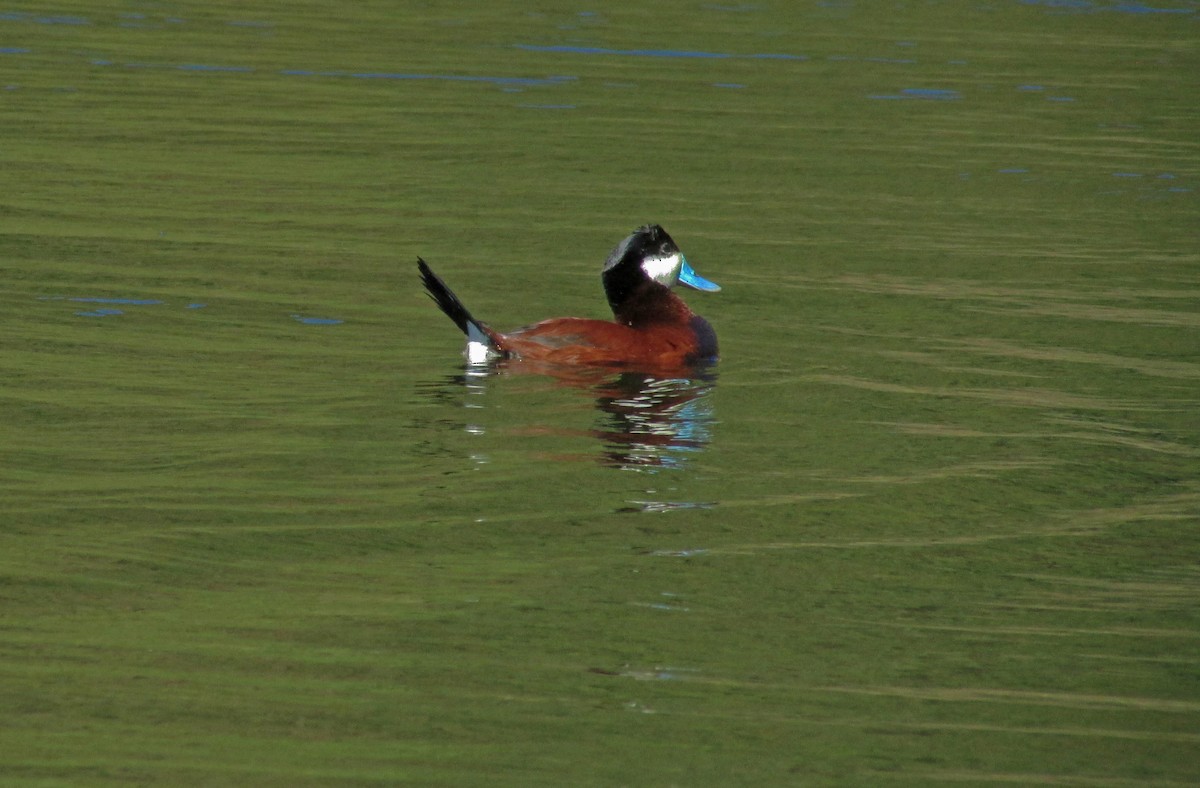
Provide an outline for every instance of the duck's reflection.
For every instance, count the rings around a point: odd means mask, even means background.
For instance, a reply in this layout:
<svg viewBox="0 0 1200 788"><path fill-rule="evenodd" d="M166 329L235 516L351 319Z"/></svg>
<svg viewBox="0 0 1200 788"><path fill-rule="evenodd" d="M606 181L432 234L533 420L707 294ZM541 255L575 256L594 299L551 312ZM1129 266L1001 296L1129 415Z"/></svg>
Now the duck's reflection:
<svg viewBox="0 0 1200 788"><path fill-rule="evenodd" d="M600 427L592 433L605 444L604 456L606 464L627 469L677 468L684 465L690 455L703 450L710 441L714 419L711 398L707 396L715 384L715 373L704 377L660 377L637 372L625 372L605 384L595 387L598 408L602 415Z"/></svg>
<svg viewBox="0 0 1200 788"><path fill-rule="evenodd" d="M486 366L468 365L462 374L452 376L432 394L440 399L450 397L455 388L465 394L461 404L468 409L485 409L488 389L500 377L535 374L551 378L559 385L585 392L594 398L599 415L596 426L586 432L602 443L600 462L619 469L649 471L680 468L709 444L715 419L710 394L716 383L716 369L711 366L652 372L604 369L570 369L503 363ZM468 419L463 429L474 434L483 434L486 430L482 413L479 419Z"/></svg>

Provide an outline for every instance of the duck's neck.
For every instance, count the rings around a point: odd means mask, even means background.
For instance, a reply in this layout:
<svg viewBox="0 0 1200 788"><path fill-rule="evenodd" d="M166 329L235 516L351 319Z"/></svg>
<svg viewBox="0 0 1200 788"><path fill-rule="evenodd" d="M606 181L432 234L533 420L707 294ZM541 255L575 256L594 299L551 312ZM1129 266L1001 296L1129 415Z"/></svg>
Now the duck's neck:
<svg viewBox="0 0 1200 788"><path fill-rule="evenodd" d="M667 288L655 282L643 282L629 293L620 305L614 307L614 318L616 322L638 328L649 325L665 323L687 323L694 315L685 302Z"/></svg>

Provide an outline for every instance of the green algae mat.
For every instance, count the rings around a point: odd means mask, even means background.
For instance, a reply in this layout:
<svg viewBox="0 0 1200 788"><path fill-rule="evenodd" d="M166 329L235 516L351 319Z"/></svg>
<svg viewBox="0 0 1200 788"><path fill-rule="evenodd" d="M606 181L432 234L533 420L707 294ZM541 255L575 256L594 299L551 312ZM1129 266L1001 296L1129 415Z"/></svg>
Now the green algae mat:
<svg viewBox="0 0 1200 788"><path fill-rule="evenodd" d="M1183 786L1200 782L1200 69L1200 3L1001 2L941 3L11 3L0 11L0 785L946 785ZM463 368L460 334L421 293L414 258L427 258L478 316L504 330L556 315L605 316L598 272L608 251L636 225L661 222L722 293L685 295L719 332L723 361L688 381L629 374L552 376Z"/></svg>

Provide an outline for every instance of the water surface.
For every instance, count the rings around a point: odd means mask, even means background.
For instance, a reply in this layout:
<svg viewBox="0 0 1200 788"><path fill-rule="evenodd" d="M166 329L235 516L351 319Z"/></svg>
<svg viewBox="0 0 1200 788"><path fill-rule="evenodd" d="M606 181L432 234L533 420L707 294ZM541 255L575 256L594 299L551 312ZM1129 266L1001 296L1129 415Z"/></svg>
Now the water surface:
<svg viewBox="0 0 1200 788"><path fill-rule="evenodd" d="M1197 243L1197 3L1013 2L887 6L859 3L470 6L439 2L412 9L256 4L15 4L0 12L1 234L0 574L4 776L15 783L416 783L514 785L963 784L1184 785L1200 779L1200 421L1200 250ZM614 243L645 221L661 222L723 293L685 295L721 335L722 361L696 376L558 375L465 368L458 331L421 294L414 258L430 260L477 316L505 329L555 315L606 316L598 269Z"/></svg>

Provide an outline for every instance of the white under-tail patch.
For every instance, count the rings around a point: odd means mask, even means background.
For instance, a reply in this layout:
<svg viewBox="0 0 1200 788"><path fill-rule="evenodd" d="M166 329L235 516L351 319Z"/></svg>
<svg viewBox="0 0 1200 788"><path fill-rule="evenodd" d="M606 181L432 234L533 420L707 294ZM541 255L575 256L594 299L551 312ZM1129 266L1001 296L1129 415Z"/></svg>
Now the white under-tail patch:
<svg viewBox="0 0 1200 788"><path fill-rule="evenodd" d="M501 355L492 344L490 338L473 322L468 322L467 326L468 332L468 341L465 354L469 364L485 364Z"/></svg>
<svg viewBox="0 0 1200 788"><path fill-rule="evenodd" d="M680 253L657 257L649 257L643 260L641 267L649 278L665 286L670 287L676 283L683 259Z"/></svg>
<svg viewBox="0 0 1200 788"><path fill-rule="evenodd" d="M468 341L465 353L468 363L473 364L485 364L495 355L488 345L472 341Z"/></svg>

